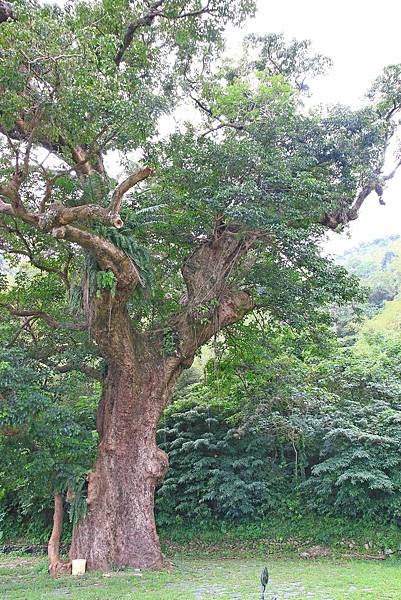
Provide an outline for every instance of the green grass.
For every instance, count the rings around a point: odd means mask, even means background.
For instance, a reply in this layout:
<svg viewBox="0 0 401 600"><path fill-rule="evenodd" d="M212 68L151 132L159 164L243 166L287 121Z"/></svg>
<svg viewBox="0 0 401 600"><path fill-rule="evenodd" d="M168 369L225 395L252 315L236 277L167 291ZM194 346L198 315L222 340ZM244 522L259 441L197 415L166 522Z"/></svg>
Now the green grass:
<svg viewBox="0 0 401 600"><path fill-rule="evenodd" d="M372 600L401 599L401 562L397 559L390 559L384 562L338 559L304 560L297 558L235 558L223 559L211 558L204 555L175 556L173 572L144 572L138 577L130 570L113 573L107 578L96 572L79 577L64 577L53 579L47 575L45 558L21 557L2 555L0 559L0 598L6 600L44 600L70 598L74 600L242 600L260 599L258 579L262 568L267 563L272 576L265 599L269 600L277 593L279 600L290 599L340 600L349 599Z"/></svg>

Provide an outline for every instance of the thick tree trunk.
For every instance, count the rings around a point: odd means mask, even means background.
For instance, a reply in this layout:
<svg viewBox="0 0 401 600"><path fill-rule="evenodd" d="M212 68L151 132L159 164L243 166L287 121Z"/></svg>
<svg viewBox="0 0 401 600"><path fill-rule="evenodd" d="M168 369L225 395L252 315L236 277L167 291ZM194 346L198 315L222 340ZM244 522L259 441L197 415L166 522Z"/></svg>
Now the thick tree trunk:
<svg viewBox="0 0 401 600"><path fill-rule="evenodd" d="M90 330L100 352L106 361L108 369L98 410L97 426L99 434L98 454L94 470L88 476L87 514L74 529L70 553L70 559L86 559L89 570L107 570L115 566L128 566L144 568L160 568L165 564L155 526L154 511L154 496L156 487L163 477L168 467L168 456L156 447L156 427L175 383L182 369L190 366L197 349L223 327L239 320L255 307L252 298L242 290L232 291L224 289L224 281L235 257L241 256L249 242L239 243L236 236L226 232L224 236L217 236L212 243L202 245L198 252L192 255L183 271L189 295L186 308L167 323L177 335L179 341L171 355L165 357L157 330L141 333L133 329L127 306L134 284L138 282L137 272L131 263L125 265L125 254L119 263L124 277L118 272L119 281L115 295L105 291L91 296L87 280L83 281L83 296L86 315ZM199 301L196 297L196 289L202 289L202 301L219 297L218 306L211 308L206 324L199 316ZM101 268L109 268L102 257ZM204 271L202 278L197 275Z"/></svg>
<svg viewBox="0 0 401 600"><path fill-rule="evenodd" d="M124 363L109 367L98 412L98 428L100 441L95 469L88 475L88 513L74 529L70 558L85 558L89 570L108 570L116 566L128 566L144 568L161 568L165 563L156 531L154 515L154 500L155 488L166 472L168 465L167 455L156 446L156 429L162 411L170 395L175 377L161 360L159 366L145 353L140 369L137 360L131 362L128 351Z"/></svg>

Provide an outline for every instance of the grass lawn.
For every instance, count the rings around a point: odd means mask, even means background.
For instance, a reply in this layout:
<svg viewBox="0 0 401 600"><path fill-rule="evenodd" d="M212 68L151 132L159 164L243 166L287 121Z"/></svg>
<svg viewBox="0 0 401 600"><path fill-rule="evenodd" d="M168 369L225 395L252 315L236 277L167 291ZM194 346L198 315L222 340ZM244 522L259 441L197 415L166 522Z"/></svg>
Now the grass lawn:
<svg viewBox="0 0 401 600"><path fill-rule="evenodd" d="M53 579L48 576L46 559L23 556L0 555L0 598L6 600L44 600L70 598L74 600L121 600L125 599L140 600L256 600L260 598L259 575L265 563L262 559L238 558L220 559L194 555L190 556L177 555L174 561L174 570L170 573L143 572L140 576L131 570L116 572L107 577L97 573L76 577L71 576ZM305 560L294 558L269 558L266 562L272 576L266 595L267 600L277 595L278 599L358 599L362 600L401 599L401 560L393 559L383 562L356 560L337 560L333 559Z"/></svg>

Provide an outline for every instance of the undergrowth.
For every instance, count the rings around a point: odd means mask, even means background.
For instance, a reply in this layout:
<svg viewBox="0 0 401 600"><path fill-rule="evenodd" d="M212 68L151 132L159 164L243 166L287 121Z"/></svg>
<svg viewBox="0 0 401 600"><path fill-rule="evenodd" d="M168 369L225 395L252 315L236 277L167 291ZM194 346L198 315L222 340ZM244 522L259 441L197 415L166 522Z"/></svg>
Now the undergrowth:
<svg viewBox="0 0 401 600"><path fill-rule="evenodd" d="M167 545L171 544L179 546L202 547L208 547L211 551L215 547L218 552L220 547L225 545L252 548L261 544L280 548L281 550L321 544L335 550L343 551L352 550L379 552L385 549L390 549L397 554L401 548L401 528L395 524L378 523L371 520L350 520L338 518L325 518L312 515L305 515L292 520L275 517L254 522L242 523L211 522L202 524L190 523L183 523L179 526L159 530L162 541Z"/></svg>
<svg viewBox="0 0 401 600"><path fill-rule="evenodd" d="M362 520L353 520L304 514L291 519L286 519L281 516L276 516L258 521L233 523L222 521L185 522L175 523L168 527L159 527L159 534L163 545L166 549L173 547L181 550L201 548L218 552L223 548L233 547L243 551L269 546L272 551L275 547L283 551L290 551L299 547L321 544L339 552L354 551L380 552L384 549L390 549L397 555L401 550L401 528L396 524L382 523L368 519ZM50 529L39 522L27 526L15 521L3 521L1 531L0 545L8 543L21 543L42 544L48 541L50 534ZM63 528L62 543L69 543L71 539L71 526L67 518Z"/></svg>

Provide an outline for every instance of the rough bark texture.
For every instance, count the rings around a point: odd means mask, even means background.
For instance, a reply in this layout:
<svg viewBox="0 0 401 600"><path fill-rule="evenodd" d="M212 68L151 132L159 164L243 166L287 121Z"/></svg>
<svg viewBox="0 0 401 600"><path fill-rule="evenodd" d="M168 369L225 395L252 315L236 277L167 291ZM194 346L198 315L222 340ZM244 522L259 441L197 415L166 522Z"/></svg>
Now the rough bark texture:
<svg viewBox="0 0 401 600"><path fill-rule="evenodd" d="M156 531L154 515L154 496L156 487L163 477L168 467L168 456L156 446L156 430L161 414L169 399L179 374L192 363L196 350L224 326L234 322L253 309L253 300L243 291L230 291L224 284L230 267L244 251L245 245L229 234L202 247L190 259L197 264L186 270L189 301L179 317L173 318L169 325L178 334L179 340L175 351L164 357L157 332L141 333L134 331L126 307L127 296L131 288L121 275L115 298L106 291L100 298L87 296L86 315L93 336L108 366L97 417L99 440L98 454L94 470L88 476L87 514L74 530L70 558L86 558L88 570L107 570L115 566L157 568L165 565ZM206 300L219 300L212 304L208 318L199 317L197 307ZM210 273L211 253L215 259L213 274ZM203 285L203 294L199 296L199 290ZM203 277L195 275L202 271Z"/></svg>
<svg viewBox="0 0 401 600"><path fill-rule="evenodd" d="M107 570L116 565L127 565L135 567L161 567L164 563L155 526L154 513L154 495L156 486L166 472L168 465L167 455L156 446L155 435L160 414L169 394L169 386L164 385L164 372L146 365L139 382L134 380L132 370L109 372L99 410L98 425L101 437L95 469L88 475L88 513L75 529L69 558L86 558L88 569Z"/></svg>
<svg viewBox="0 0 401 600"><path fill-rule="evenodd" d="M154 517L154 496L156 487L168 468L168 456L156 446L156 429L162 411L167 402L180 369L177 361L165 360L158 354L148 350L146 340L139 336L135 338L124 307L116 306L109 336L102 334L103 320L98 312L93 318L94 333L102 342L101 350L108 360L108 373L104 382L102 397L98 408L97 425L100 440L95 468L88 476L87 514L78 524L74 531L70 554L71 559L86 558L88 570L107 570L113 567L126 565L134 567L159 568L166 564L161 552Z"/></svg>
<svg viewBox="0 0 401 600"><path fill-rule="evenodd" d="M48 544L49 572L54 575L60 573L71 573L71 563L65 563L60 560L60 542L63 524L63 499L61 494L55 494L54 499L53 529Z"/></svg>
<svg viewBox="0 0 401 600"><path fill-rule="evenodd" d="M4 0L0 0L0 23L5 22L9 19L14 19L13 13L12 11L12 7L10 3Z"/></svg>

